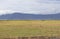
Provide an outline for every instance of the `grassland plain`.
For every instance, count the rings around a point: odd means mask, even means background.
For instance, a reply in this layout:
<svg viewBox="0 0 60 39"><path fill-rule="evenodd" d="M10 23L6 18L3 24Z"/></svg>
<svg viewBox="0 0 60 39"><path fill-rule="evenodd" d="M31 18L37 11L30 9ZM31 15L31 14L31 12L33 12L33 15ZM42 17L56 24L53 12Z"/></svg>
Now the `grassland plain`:
<svg viewBox="0 0 60 39"><path fill-rule="evenodd" d="M60 36L60 20L0 20L0 38L3 37L9 37L9 36L13 37L18 36L22 37L27 36Z"/></svg>

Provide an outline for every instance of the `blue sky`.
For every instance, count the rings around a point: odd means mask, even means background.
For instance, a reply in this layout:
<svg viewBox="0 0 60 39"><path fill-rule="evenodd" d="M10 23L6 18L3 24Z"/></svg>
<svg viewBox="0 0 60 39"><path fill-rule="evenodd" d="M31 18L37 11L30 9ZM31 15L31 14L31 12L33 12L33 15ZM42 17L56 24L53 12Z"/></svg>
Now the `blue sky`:
<svg viewBox="0 0 60 39"><path fill-rule="evenodd" d="M31 14L53 14L60 13L60 0L0 0L0 15L3 14L10 14L16 12L26 13Z"/></svg>

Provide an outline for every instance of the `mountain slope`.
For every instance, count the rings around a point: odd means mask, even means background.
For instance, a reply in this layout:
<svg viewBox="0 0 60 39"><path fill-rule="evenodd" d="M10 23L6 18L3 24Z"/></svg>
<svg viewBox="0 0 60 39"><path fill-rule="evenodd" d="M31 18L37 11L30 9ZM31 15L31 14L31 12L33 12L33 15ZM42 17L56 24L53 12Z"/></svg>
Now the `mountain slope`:
<svg viewBox="0 0 60 39"><path fill-rule="evenodd" d="M38 15L34 14L27 14L17 13L13 13L15 14L10 14L0 15L0 20L6 20L4 19L11 20L60 20L60 14L52 14L46 15L36 14Z"/></svg>

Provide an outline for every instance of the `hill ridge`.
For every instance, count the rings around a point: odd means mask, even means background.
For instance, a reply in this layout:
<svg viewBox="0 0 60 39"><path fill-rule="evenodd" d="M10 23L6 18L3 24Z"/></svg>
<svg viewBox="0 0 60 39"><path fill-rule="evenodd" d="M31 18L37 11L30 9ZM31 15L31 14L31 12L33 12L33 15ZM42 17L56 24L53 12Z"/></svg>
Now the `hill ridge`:
<svg viewBox="0 0 60 39"><path fill-rule="evenodd" d="M23 13L25 14L21 13L12 13L14 14L10 14L0 15L0 21L1 19L4 20L4 19L11 20L60 20L60 13L56 14L49 14L45 15L41 14L27 14Z"/></svg>

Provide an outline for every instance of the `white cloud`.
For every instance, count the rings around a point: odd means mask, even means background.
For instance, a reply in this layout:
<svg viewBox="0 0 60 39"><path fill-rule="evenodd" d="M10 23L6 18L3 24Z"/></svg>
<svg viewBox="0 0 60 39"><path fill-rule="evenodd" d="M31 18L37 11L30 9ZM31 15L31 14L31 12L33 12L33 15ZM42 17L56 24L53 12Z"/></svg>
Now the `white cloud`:
<svg viewBox="0 0 60 39"><path fill-rule="evenodd" d="M52 14L59 13L60 11L60 1L54 0L56 1L52 0L0 0L0 14L7 14L11 12L12 12L12 13L17 11L18 12L26 13L33 14Z"/></svg>
<svg viewBox="0 0 60 39"><path fill-rule="evenodd" d="M0 15L5 14L10 14L14 13L14 11L8 10L0 10Z"/></svg>

